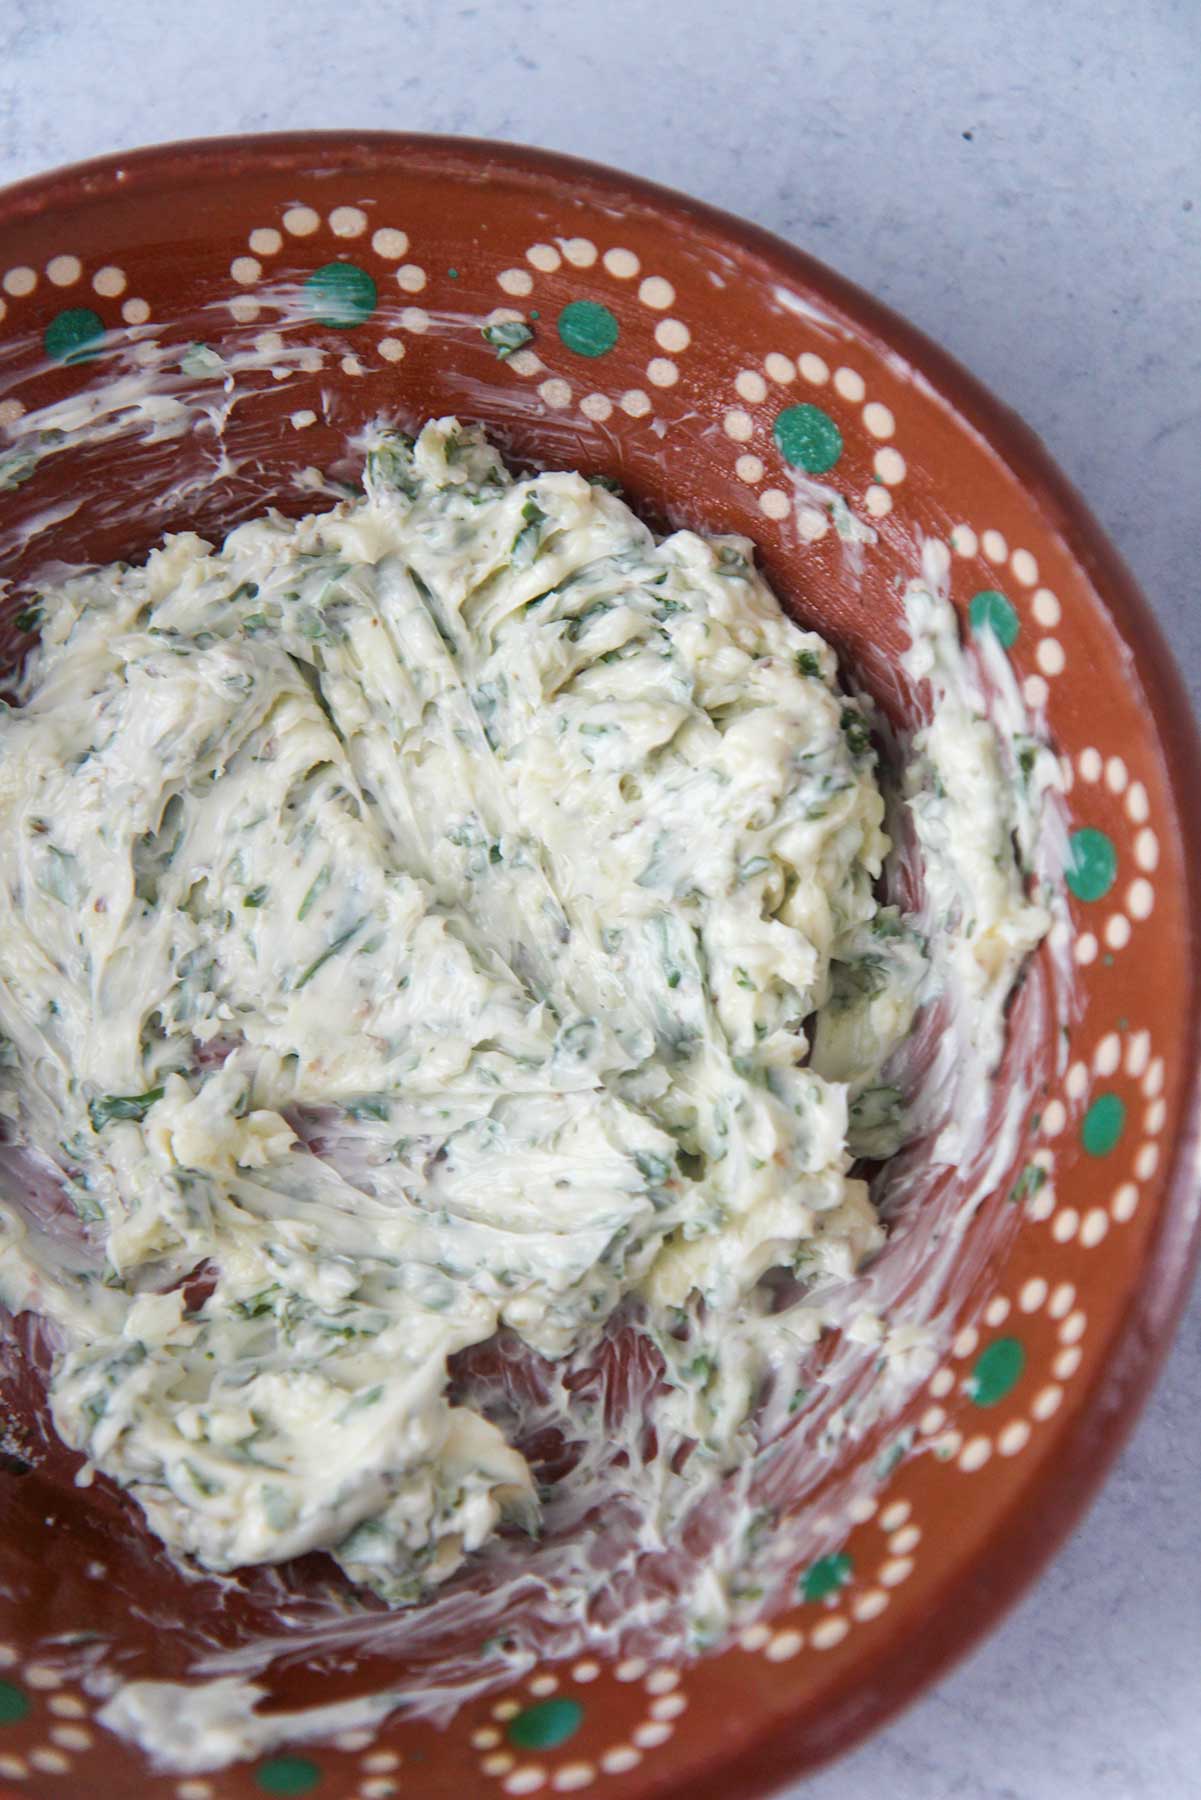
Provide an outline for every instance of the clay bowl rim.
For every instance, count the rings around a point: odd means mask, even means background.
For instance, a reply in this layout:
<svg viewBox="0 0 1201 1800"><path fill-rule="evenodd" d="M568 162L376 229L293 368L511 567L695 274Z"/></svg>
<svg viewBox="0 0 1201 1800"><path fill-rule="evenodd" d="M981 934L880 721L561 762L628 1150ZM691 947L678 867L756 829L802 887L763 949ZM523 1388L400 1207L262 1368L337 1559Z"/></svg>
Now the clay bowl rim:
<svg viewBox="0 0 1201 1800"><path fill-rule="evenodd" d="M1028 492L1044 527L1060 536L1123 637L1150 708L1184 842L1201 844L1201 741L1184 683L1150 605L1092 513L1030 427L944 349L884 304L801 249L759 226L657 183L580 158L519 144L438 134L308 130L171 141L52 169L0 190L0 232L57 209L76 211L125 195L199 184L235 185L244 172L370 171L389 164L424 174L483 176L490 172L554 194L556 189L650 212L684 231L699 227L834 309L869 346L899 352L963 424L979 434ZM1106 1360L1074 1416L1059 1431L1035 1482L1020 1495L969 1569L945 1580L917 1639L903 1647L887 1639L822 1698L823 1717L816 1731L807 1703L766 1729L755 1743L689 1776L694 1800L727 1800L735 1773L740 1794L750 1800L848 1750L879 1728L985 1637L1032 1584L1082 1516L1135 1425L1171 1342L1201 1251L1197 1163L1201 1142L1201 868L1186 860L1188 990L1186 1043L1198 1072L1182 1102L1182 1118L1137 1287L1132 1287Z"/></svg>

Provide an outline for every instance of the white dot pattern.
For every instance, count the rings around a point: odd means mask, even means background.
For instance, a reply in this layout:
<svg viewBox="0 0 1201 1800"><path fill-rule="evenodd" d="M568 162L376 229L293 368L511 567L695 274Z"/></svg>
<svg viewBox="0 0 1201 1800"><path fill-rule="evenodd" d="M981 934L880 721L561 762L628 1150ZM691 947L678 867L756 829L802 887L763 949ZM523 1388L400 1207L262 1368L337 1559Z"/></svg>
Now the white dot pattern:
<svg viewBox="0 0 1201 1800"><path fill-rule="evenodd" d="M655 340L658 346L665 351L675 354L687 349L691 341L691 334L687 326L681 321L674 319L666 319L659 322L655 329Z"/></svg>
<svg viewBox="0 0 1201 1800"><path fill-rule="evenodd" d="M345 239L353 239L363 234L367 227L367 215L362 209L352 206L338 206L329 215L329 227L335 236Z"/></svg>
<svg viewBox="0 0 1201 1800"><path fill-rule="evenodd" d="M380 227L373 234L371 242L373 250L382 260L397 261L404 256L409 247L409 239L406 231L393 227Z"/></svg>
<svg viewBox="0 0 1201 1800"><path fill-rule="evenodd" d="M507 293L514 296L528 296L533 289L533 278L527 269L512 267L500 272L496 277L498 285Z"/></svg>
<svg viewBox="0 0 1201 1800"><path fill-rule="evenodd" d="M116 265L106 265L93 274L92 285L94 291L103 297L114 298L123 293L127 284L125 272Z"/></svg>
<svg viewBox="0 0 1201 1800"><path fill-rule="evenodd" d="M664 311L673 305L676 297L674 288L666 279L656 276L649 276L641 282L638 292L639 300L645 305L653 310Z"/></svg>
<svg viewBox="0 0 1201 1800"><path fill-rule="evenodd" d="M1129 942L1132 932L1129 920L1122 914L1114 914L1106 923L1104 930L1106 944L1113 950L1121 950Z"/></svg>

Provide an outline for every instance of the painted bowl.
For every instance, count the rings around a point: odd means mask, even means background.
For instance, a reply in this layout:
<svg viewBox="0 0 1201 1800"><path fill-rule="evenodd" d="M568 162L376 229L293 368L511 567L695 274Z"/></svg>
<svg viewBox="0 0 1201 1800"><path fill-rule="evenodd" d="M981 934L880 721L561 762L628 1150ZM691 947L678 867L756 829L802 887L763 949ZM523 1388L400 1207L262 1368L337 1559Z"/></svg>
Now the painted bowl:
<svg viewBox="0 0 1201 1800"><path fill-rule="evenodd" d="M202 1655L228 1669L280 1600L270 1583L185 1578L154 1545L134 1508L105 1483L76 1487L77 1458L41 1438L20 1321L5 1350L10 1447L0 1464L0 1778L13 1792L186 1800L316 1792L328 1800L597 1791L617 1800L761 1794L873 1729L983 1631L1029 1582L1093 1492L1144 1398L1186 1285L1196 1244L1198 868L1201 771L1188 707L1148 609L1086 511L1025 428L913 329L790 246L692 201L583 163L493 144L379 134L289 136L166 147L44 176L0 195L0 568L8 584L2 654L17 655L30 591L47 560L135 559L172 528L219 534L272 502L291 514L330 502L325 480L357 472L349 440L371 420L455 413L484 422L515 459L614 475L649 519L748 534L785 603L828 636L896 716L914 706L895 670L902 637L898 592L925 544L969 631L991 624L1062 758L1070 832L1064 917L1042 959L1073 971L1075 1006L1024 1052L1039 1076L1019 1150L974 1218L943 1296L950 1321L934 1369L899 1415L846 1452L877 1466L875 1497L818 1520L828 1551L797 1570L794 1603L685 1667L663 1662L653 1647L540 1662L484 1681L451 1719L346 1725L331 1740L280 1742L219 1772L159 1773L96 1722L100 1669L184 1679ZM289 1711L416 1679L378 1648L297 1649L306 1582L328 1590L331 1577L315 1558L292 1579L265 1705ZM817 1490L795 1495L797 1513L834 1504Z"/></svg>

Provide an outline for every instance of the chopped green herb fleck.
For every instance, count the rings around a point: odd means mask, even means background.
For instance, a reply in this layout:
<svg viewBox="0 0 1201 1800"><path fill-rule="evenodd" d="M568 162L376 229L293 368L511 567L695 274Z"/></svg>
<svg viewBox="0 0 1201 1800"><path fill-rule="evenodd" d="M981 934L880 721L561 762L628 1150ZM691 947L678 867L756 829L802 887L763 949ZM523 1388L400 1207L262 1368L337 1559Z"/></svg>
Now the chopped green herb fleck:
<svg viewBox="0 0 1201 1800"><path fill-rule="evenodd" d="M115 1120L126 1120L141 1121L153 1105L163 1097L164 1089L160 1086L137 1096L125 1096L111 1095L90 1101L88 1109L93 1129L99 1131Z"/></svg>
<svg viewBox="0 0 1201 1800"><path fill-rule="evenodd" d="M523 320L506 320L482 326L481 334L487 343L494 349L499 360L505 360L534 338L534 330Z"/></svg>

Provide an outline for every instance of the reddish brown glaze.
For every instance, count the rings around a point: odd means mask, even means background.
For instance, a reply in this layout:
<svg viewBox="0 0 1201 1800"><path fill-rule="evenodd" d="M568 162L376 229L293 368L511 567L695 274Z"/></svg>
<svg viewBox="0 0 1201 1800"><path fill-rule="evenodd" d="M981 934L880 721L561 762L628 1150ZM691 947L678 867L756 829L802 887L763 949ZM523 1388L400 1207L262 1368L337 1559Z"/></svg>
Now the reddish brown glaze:
<svg viewBox="0 0 1201 1800"><path fill-rule="evenodd" d="M650 519L748 534L786 603L834 642L897 717L913 702L895 673L903 634L897 582L915 574L921 537L948 543L952 599L1000 590L1020 621L1011 656L1020 677L1045 682L1050 732L1075 771L1071 820L1110 839L1119 874L1103 897L1071 901L1076 931L1096 938L1069 1049L1126 1108L1121 1142L1099 1155L1082 1140L1081 1109L1060 1082L1044 1103L1064 1110L1054 1212L1026 1218L983 1285L995 1320L949 1365L951 1388L924 1395L909 1417L918 1444L960 1443L901 1463L874 1518L847 1540L856 1574L847 1596L805 1601L769 1637L669 1674L553 1676L581 1711L565 1737L531 1748L490 1695L444 1731L392 1721L372 1746L297 1748L292 1772L252 1762L207 1778L223 1800L275 1791L352 1797L382 1773L363 1758L400 1755L399 1792L432 1797L497 1792L527 1769L527 1791L601 1790L619 1800L752 1796L819 1763L878 1725L986 1630L1032 1579L1096 1489L1146 1394L1187 1286L1197 1247L1198 1102L1201 767L1190 711L1149 609L1095 523L1026 427L921 335L807 256L755 228L636 179L528 149L399 135L300 134L169 146L39 177L0 196L0 466L34 410L93 388L140 342L258 355L223 430L232 465L214 477L218 439L205 421L155 443L136 433L56 452L0 502L8 661L21 643L11 622L47 559L136 559L169 529L219 534L273 502L294 514L322 501L294 479L309 467L354 478L347 438L381 413L409 425L447 411L483 421L512 458L615 475ZM271 1617L277 1591L264 1573L225 1590L177 1572L118 1493L71 1485L78 1459L40 1440L28 1367L10 1346L8 1399L33 1471L0 1464L0 1637L14 1648L0 1753L23 1759L22 1793L102 1792L113 1800L176 1795L180 1778L152 1776L130 1749L51 1702L85 1695L91 1632L117 1644L129 1673L181 1676L204 1641L235 1642ZM878 538L856 569L775 437L780 413L817 406L842 443L827 480ZM385 1660L330 1655L272 1671L272 1702L289 1708L404 1680ZM349 261L376 286L368 312L341 327L321 323L304 286L315 271ZM1006 1335L1021 1339L1022 1376L987 1410L964 1388L979 1350ZM538 368L526 373L499 358L479 327L500 306L532 320ZM64 362L54 356L65 312L93 312L110 334ZM581 335L563 309L582 301L609 314L617 341ZM286 1577L295 1605L334 1581L317 1557ZM321 368L298 371L285 354L300 341L322 352ZM61 1687L39 1686L38 1665L69 1670ZM22 548L30 520L66 514ZM511 1695L526 1717L538 1701L525 1683ZM174 378L187 405L205 384ZM1004 1207L1025 1153L995 1196Z"/></svg>

